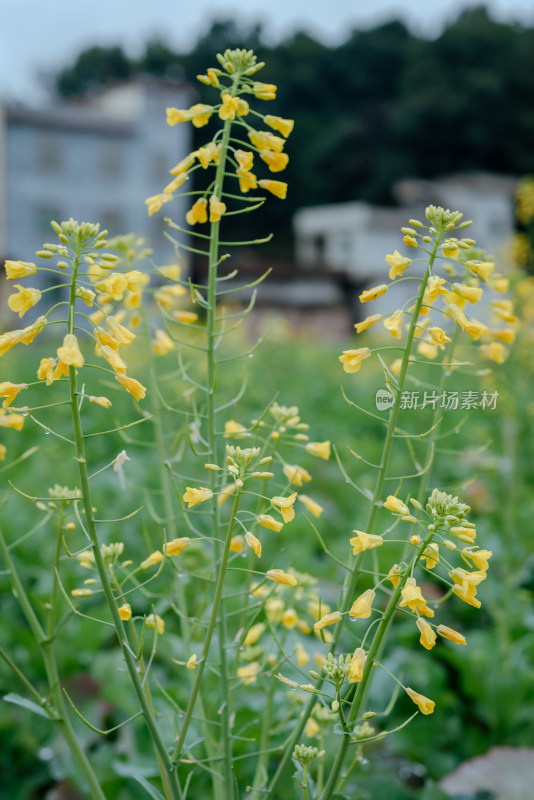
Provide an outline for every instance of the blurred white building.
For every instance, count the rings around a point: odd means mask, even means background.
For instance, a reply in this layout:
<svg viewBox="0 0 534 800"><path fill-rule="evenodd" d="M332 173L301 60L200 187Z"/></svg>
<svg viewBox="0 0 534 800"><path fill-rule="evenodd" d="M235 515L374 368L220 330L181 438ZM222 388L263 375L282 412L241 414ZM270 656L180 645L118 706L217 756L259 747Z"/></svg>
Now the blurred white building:
<svg viewBox="0 0 534 800"><path fill-rule="evenodd" d="M170 179L169 170L190 151L190 126L166 126L166 106L185 107L192 101L192 88L185 84L142 77L131 82L115 85L72 102L59 102L45 108L30 108L22 105L0 104L0 257L32 261L44 242L54 241L50 220L62 221L72 216L79 221L99 222L114 235L132 232L147 238L157 261L168 261L174 255L173 247L162 235L162 213L149 218L144 201L149 196L160 192ZM179 199L167 207L169 215L183 216L185 209Z"/></svg>
<svg viewBox="0 0 534 800"><path fill-rule="evenodd" d="M364 202L351 202L304 208L298 211L294 219L296 242L296 260L300 270L345 273L350 284L358 290L388 281L388 268L384 256L396 249L412 258L415 252L403 246L400 228L407 225L409 217L424 220L424 210L429 203L461 211L465 220L472 219L475 223L465 232L490 254L497 256L514 232L514 203L513 194L516 181L510 177L481 173L475 173L432 180L405 180L396 185L394 190L400 205L395 209L377 207ZM402 304L418 291L410 280L399 284L385 296L373 302L373 313L380 313ZM424 266L421 261L410 268L410 275L422 274Z"/></svg>

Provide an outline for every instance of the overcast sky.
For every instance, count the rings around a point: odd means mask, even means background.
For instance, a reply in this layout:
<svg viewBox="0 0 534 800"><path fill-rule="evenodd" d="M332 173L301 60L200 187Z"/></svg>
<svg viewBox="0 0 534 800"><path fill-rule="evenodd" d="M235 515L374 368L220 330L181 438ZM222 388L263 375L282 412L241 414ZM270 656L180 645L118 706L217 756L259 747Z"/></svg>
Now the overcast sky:
<svg viewBox="0 0 534 800"><path fill-rule="evenodd" d="M434 35L463 8L480 4L480 0L356 0L0 0L0 98L25 101L37 99L40 73L52 73L71 62L83 48L97 44L104 45L120 43L132 54L137 53L148 38L159 35L172 46L186 50L214 19L233 17L249 22L260 20L265 24L270 40L274 41L298 29L305 29L329 44L341 41L353 27L370 27L379 22L394 18L404 19L415 30L426 35ZM532 0L488 0L487 4L496 18L534 25L534 5Z"/></svg>

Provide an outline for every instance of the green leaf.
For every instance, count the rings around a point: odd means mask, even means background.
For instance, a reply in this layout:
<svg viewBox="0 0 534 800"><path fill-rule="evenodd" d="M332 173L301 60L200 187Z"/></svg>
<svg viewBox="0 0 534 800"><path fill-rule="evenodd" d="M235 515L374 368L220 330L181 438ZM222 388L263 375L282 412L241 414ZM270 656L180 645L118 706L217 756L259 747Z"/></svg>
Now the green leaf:
<svg viewBox="0 0 534 800"><path fill-rule="evenodd" d="M23 707L32 712L47 719L52 719L51 714L47 712L44 708L35 702L15 693L10 693L3 697L4 701Z"/></svg>
<svg viewBox="0 0 534 800"><path fill-rule="evenodd" d="M146 774L154 774L153 768L136 765L126 762L114 761L112 766L117 774L122 777L136 780L154 800L165 800L161 792L148 781Z"/></svg>

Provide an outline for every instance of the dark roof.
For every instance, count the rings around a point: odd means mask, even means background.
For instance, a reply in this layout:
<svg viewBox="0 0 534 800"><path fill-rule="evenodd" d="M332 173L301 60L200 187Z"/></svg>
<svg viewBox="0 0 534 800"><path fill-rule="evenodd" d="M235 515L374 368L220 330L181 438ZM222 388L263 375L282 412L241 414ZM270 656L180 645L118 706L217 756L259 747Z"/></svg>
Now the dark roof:
<svg viewBox="0 0 534 800"><path fill-rule="evenodd" d="M119 137L132 137L135 133L135 129L131 123L106 117L101 113L89 112L84 109L60 106L52 107L48 109L33 109L22 106L6 104L2 107L7 121L29 126L54 130L65 130L96 133Z"/></svg>

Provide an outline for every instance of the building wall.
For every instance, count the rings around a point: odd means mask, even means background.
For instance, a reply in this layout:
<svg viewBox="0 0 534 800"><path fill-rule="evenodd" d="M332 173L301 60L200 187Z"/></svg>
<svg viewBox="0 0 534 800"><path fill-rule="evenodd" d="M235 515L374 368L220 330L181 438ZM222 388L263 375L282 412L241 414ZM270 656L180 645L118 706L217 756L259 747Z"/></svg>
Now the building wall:
<svg viewBox="0 0 534 800"><path fill-rule="evenodd" d="M79 221L98 221L114 235L133 232L148 239L156 262L167 263L174 257L174 247L162 235L164 215L182 219L186 210L184 202L177 199L149 219L144 201L149 196L160 192L171 178L169 170L190 151L190 126L168 127L165 120L165 107L189 102L188 92L169 91L141 85L123 89L124 99L120 102L121 92L113 89L101 104L93 104L92 121L101 119L103 125L83 125L84 108L78 124L65 124L66 117L63 108L54 125L53 112L47 111L46 125L39 125L38 113L29 119L6 116L4 127L4 155L1 166L6 207L0 209L5 234L2 243L2 255L30 261L43 242L54 240L49 221L52 217L59 221L73 217ZM75 111L68 109L69 120L75 119ZM123 126L110 124L119 120Z"/></svg>

